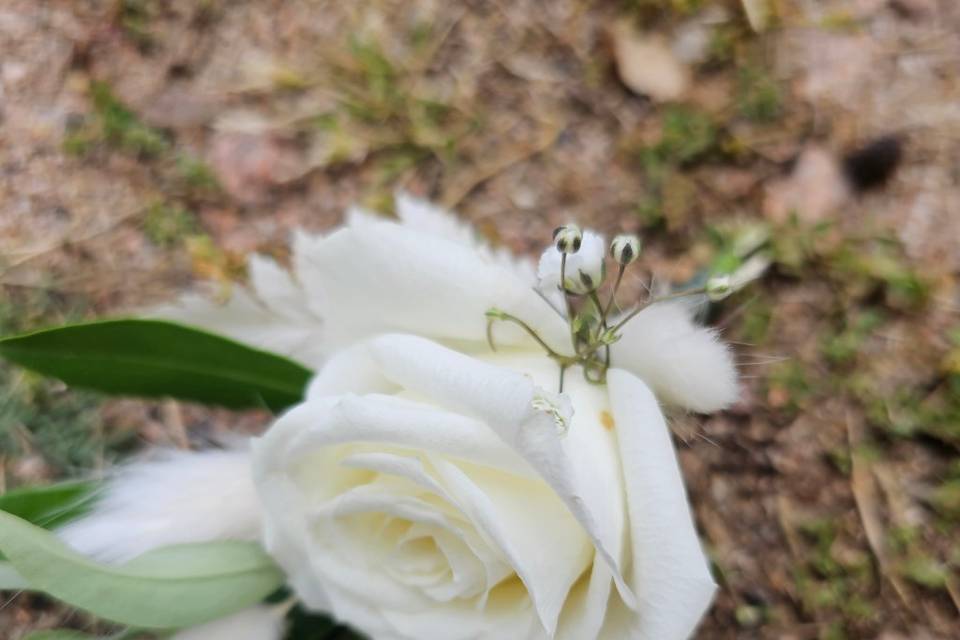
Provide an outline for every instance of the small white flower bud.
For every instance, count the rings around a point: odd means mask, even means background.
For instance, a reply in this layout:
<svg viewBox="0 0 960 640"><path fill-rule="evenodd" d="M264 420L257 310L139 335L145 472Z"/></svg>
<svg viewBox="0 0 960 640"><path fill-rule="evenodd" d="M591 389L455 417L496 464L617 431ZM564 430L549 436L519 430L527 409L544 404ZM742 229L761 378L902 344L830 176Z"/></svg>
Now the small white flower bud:
<svg viewBox="0 0 960 640"><path fill-rule="evenodd" d="M705 288L708 299L714 302L722 300L730 295L733 290L731 283L731 279L729 275L711 276L707 282Z"/></svg>
<svg viewBox="0 0 960 640"><path fill-rule="evenodd" d="M561 272L566 282L564 284L568 291L578 294L586 294L600 286L605 276L604 259L607 245L602 236L587 229L580 237L576 253L563 253L557 244L549 246L542 255L538 267L539 288L558 309L564 307L562 297L556 298L554 294L559 294L561 289Z"/></svg>
<svg viewBox="0 0 960 640"><path fill-rule="evenodd" d="M580 229L577 225L569 224L554 229L553 238L558 251L565 254L572 254L577 253L580 249L583 237Z"/></svg>
<svg viewBox="0 0 960 640"><path fill-rule="evenodd" d="M641 246L641 241L636 235L628 234L622 234L616 236L613 240L610 247L610 255L616 262L622 266L627 266L639 257Z"/></svg>

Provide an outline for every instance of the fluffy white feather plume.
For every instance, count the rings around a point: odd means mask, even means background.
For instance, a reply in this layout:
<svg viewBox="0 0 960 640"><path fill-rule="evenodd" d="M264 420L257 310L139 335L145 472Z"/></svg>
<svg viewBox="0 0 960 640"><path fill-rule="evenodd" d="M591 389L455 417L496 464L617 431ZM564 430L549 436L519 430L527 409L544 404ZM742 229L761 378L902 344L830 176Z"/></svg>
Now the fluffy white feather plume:
<svg viewBox="0 0 960 640"><path fill-rule="evenodd" d="M108 481L90 514L61 528L58 533L64 541L79 552L106 562L122 562L150 550L167 545L225 539L255 540L259 537L261 522L260 507L251 476L248 443L244 441L229 449L192 452L164 450L153 452L152 456L119 468Z"/></svg>
<svg viewBox="0 0 960 640"><path fill-rule="evenodd" d="M259 605L241 611L225 618L215 620L206 624L181 631L174 635L170 640L279 640L284 634L284 617L288 607L284 605L269 606Z"/></svg>
<svg viewBox="0 0 960 640"><path fill-rule="evenodd" d="M628 369L641 377L665 403L679 406L692 411L707 413L723 409L736 401L739 391L732 355L728 347L718 340L717 332L713 329L696 325L692 319L692 305L687 302L667 302L653 305L643 310L623 327L622 340L614 345L612 351L612 366Z"/></svg>

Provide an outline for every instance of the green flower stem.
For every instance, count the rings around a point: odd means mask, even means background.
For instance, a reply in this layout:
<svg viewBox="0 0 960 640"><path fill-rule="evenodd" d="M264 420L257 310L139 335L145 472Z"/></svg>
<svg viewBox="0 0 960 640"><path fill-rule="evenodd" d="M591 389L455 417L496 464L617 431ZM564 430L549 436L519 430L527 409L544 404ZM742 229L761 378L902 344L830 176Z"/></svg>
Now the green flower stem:
<svg viewBox="0 0 960 640"><path fill-rule="evenodd" d="M626 266L621 264L618 269L618 273L608 301L605 307L603 308L601 316L604 320L608 317L610 310L614 303L617 291L618 291Z"/></svg>
<svg viewBox="0 0 960 640"><path fill-rule="evenodd" d="M566 284L566 269L567 253L561 253L560 288L563 295L568 325L570 326L571 342L573 348L576 352L576 334L573 328L573 312L570 297L570 293L567 289Z"/></svg>
<svg viewBox="0 0 960 640"><path fill-rule="evenodd" d="M603 307L596 290L592 290L589 295L600 316L600 326L594 339L596 342L600 342L600 336L604 334L608 330L607 321L607 311L610 305ZM605 378L605 369L610 367L610 344L604 344L604 375L601 377ZM623 272L623 266L621 266L615 287L619 285L620 278ZM613 295L610 296L612 302Z"/></svg>
<svg viewBox="0 0 960 640"><path fill-rule="evenodd" d="M706 287L697 287L699 288L674 293L651 299L645 304L639 306L632 311L613 327L612 332L618 332L633 318L642 311L652 305L673 299L706 293Z"/></svg>
<svg viewBox="0 0 960 640"><path fill-rule="evenodd" d="M548 356L560 362L562 366L568 366L579 361L580 357L565 356L555 351L524 321L512 315L497 309L491 309L487 313L491 320L488 324L488 341L493 349L493 344L491 331L492 325L492 320L500 320L512 322L518 325L529 335L547 352Z"/></svg>

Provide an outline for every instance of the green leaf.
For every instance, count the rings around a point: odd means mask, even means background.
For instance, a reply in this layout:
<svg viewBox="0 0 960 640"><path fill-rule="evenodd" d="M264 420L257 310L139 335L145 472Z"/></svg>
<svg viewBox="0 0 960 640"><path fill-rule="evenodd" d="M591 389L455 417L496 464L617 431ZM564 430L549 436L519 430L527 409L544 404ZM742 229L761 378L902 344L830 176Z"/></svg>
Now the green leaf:
<svg viewBox="0 0 960 640"><path fill-rule="evenodd" d="M86 514L92 506L92 496L101 483L94 481L70 481L51 485L19 488L0 495L0 510L17 516L33 524L49 529L59 526Z"/></svg>
<svg viewBox="0 0 960 640"><path fill-rule="evenodd" d="M204 623L230 614L259 602L282 584L283 576L266 553L255 542L225 541L172 546L152 551L121 566L100 565L71 550L54 535L12 515L0 513L0 548L32 589L41 591L68 604L110 621L142 628L159 629L180 628Z"/></svg>
<svg viewBox="0 0 960 640"><path fill-rule="evenodd" d="M267 406L276 412L300 401L311 372L299 364L274 354L252 348L225 338L193 328L165 321L122 319L63 326L0 340L0 355L27 368L58 378L69 384L109 393L152 397L165 396L240 409Z"/></svg>
<svg viewBox="0 0 960 640"><path fill-rule="evenodd" d="M11 591L17 591L25 589L28 587L27 583L11 563L0 561L0 591L6 590Z"/></svg>
<svg viewBox="0 0 960 640"><path fill-rule="evenodd" d="M0 495L0 510L14 515L43 528L52 529L85 515L91 508L94 502L94 494L101 483L94 481L70 481L46 486L19 488ZM0 552L0 562L6 558Z"/></svg>

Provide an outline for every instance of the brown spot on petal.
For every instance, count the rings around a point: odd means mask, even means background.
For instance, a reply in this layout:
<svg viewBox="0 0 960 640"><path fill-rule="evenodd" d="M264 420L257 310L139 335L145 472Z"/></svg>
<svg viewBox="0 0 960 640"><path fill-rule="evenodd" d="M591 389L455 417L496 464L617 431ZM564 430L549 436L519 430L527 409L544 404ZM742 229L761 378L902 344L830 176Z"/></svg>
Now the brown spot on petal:
<svg viewBox="0 0 960 640"><path fill-rule="evenodd" d="M611 413L606 410L600 411L600 421L603 426L608 430L614 429L615 425L615 421Z"/></svg>

